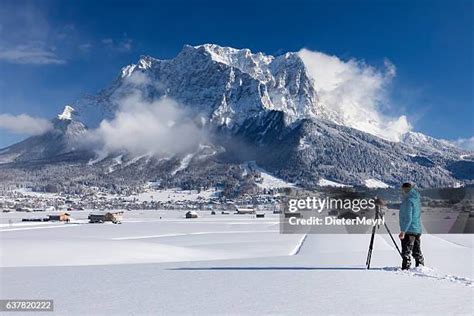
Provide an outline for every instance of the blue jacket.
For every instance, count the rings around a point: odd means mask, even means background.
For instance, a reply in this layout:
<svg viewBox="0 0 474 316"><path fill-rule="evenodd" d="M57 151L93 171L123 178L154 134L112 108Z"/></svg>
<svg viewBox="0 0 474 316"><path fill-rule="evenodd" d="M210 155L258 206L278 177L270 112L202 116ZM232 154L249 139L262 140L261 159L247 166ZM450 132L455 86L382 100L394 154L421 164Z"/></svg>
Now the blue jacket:
<svg viewBox="0 0 474 316"><path fill-rule="evenodd" d="M420 194L416 190L412 188L403 198L402 203L400 207L399 217L400 227L400 231L408 233L412 233L421 234L422 230L421 223L421 207Z"/></svg>

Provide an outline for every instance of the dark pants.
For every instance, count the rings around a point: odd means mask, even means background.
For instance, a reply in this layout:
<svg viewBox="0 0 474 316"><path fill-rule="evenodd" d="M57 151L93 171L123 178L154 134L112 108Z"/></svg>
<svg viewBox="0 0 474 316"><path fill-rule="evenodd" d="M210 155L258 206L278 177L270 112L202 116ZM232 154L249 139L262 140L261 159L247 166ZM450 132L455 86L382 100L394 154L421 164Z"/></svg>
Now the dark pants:
<svg viewBox="0 0 474 316"><path fill-rule="evenodd" d="M424 260L421 249L421 234L406 233L404 239L401 240L402 250L402 269L409 269L411 266L411 255L415 260L417 266L424 265Z"/></svg>

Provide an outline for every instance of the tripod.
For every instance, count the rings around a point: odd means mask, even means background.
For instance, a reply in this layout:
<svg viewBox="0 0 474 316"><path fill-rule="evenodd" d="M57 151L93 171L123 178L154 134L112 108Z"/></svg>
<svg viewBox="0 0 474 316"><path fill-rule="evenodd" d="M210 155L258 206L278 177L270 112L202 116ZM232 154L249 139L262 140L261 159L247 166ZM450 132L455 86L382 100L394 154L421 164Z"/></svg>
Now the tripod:
<svg viewBox="0 0 474 316"><path fill-rule="evenodd" d="M367 270L368 269L370 269L371 256L372 256L375 233L379 226L380 225L374 225L372 229L371 237L369 247L366 263ZM387 232L396 248L401 257L402 256L401 252L386 223L384 221L384 225L387 231ZM380 205L376 205L375 208L375 220L382 219L383 219L384 213L382 213L380 209Z"/></svg>

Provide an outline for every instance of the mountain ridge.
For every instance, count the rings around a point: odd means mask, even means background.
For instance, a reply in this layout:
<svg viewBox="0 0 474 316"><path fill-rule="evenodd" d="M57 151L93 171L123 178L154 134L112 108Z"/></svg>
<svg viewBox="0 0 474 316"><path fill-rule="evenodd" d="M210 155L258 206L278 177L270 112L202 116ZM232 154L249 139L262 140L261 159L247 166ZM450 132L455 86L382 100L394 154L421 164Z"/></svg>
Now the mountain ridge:
<svg viewBox="0 0 474 316"><path fill-rule="evenodd" d="M53 121L55 129L46 134L30 138L0 151L0 168L15 168L15 164L28 165L28 160L48 164L48 158L55 164L62 162L59 156L66 154L68 163L94 160L94 172L105 172L109 175L123 173L122 168L142 168L150 170L150 176L137 173L152 180L159 178L171 186L187 181L199 185L199 180L192 178L198 167L214 175L213 168L227 174L246 161L255 161L260 166L287 181L309 187L315 186L323 179L351 185L362 185L372 179L392 185L405 181L412 181L422 187L451 186L471 183L472 160L470 154L443 141L415 132L407 132L399 142L392 142L343 124L338 114L319 102L319 97L303 62L297 53L287 53L276 57L212 44L195 46L186 45L174 59L162 60L142 55L137 63L123 67L118 77L107 87L94 96L84 98L67 107ZM90 158L96 154L83 148L75 148L77 141L91 129L97 128L102 120L113 120L115 113L121 109L121 99L138 92L148 102L168 98L175 100L204 126L212 131L212 138L195 152L169 157L152 157L136 160L131 153L110 153L99 160ZM113 158L121 155L124 163L115 165ZM219 183L208 179L206 185ZM184 157L186 166L182 167Z"/></svg>

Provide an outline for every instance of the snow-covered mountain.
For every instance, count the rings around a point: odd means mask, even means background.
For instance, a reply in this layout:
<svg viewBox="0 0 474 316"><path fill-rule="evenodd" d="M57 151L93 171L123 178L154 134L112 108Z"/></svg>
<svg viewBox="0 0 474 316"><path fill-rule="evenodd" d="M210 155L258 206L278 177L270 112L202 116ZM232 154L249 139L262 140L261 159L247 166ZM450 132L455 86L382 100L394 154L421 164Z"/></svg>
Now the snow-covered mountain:
<svg viewBox="0 0 474 316"><path fill-rule="evenodd" d="M391 142L344 124L344 120L337 112L320 102L313 80L309 77L305 65L297 53L287 53L276 57L243 49L237 49L206 44L198 46L186 46L174 59L162 60L143 55L137 63L124 67L112 84L94 96L86 97L72 104L78 111L78 119L69 105L54 121L54 130L44 135L33 137L0 151L0 160L12 166L21 161L24 165L28 160L57 161L58 156L70 155L82 161L92 153L72 155L76 138L86 131L85 125L95 129L103 119L111 120L123 104L124 98L137 93L150 102L164 97L173 99L185 108L188 114L212 133L210 143L199 147L199 151L168 157L138 157L125 153L110 153L110 158L92 161L102 165L111 173L127 173L156 180L172 175L171 182L193 177L197 174L214 173L226 166L237 166L246 161L255 161L260 167L289 182L309 186L317 185L321 180L354 185L373 183L396 185L404 181L412 181L423 187L453 186L472 181L474 161L465 158L468 154L446 142L415 132L406 133L399 142ZM114 164L114 158L121 154L120 165ZM129 172L129 168L148 172Z"/></svg>
<svg viewBox="0 0 474 316"><path fill-rule="evenodd" d="M124 67L115 82L96 96L80 100L77 107L85 121L89 126L94 126L104 117L112 118L118 107L118 102L125 96L138 88L150 98L166 96L174 99L217 126L236 127L248 118L270 110L283 111L288 123L307 117L337 120L337 114L319 104L313 84L307 74L304 63L296 53L289 53L276 57L265 55L261 53L253 54L247 49L237 49L208 44L194 47L186 45L174 59L162 60L143 55L137 63Z"/></svg>
<svg viewBox="0 0 474 316"><path fill-rule="evenodd" d="M67 160L72 161L80 161L90 158L91 153L82 149L77 147L81 138L87 130L86 126L75 118L75 111L72 107L67 105L64 109L56 118L52 119L53 129L41 135L30 137L23 141L0 150L0 164L14 163L22 165L25 164L41 164Z"/></svg>

